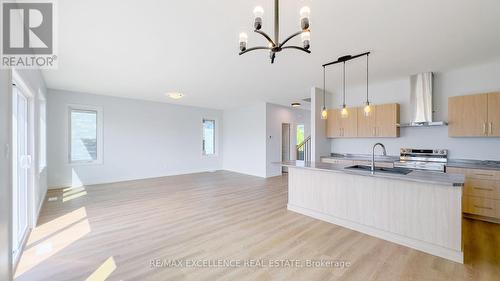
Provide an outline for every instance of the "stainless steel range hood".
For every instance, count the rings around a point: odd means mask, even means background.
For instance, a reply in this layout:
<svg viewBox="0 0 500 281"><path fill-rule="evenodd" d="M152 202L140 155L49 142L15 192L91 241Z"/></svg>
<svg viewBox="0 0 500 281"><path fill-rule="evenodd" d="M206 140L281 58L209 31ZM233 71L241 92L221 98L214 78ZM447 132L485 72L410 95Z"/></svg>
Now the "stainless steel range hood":
<svg viewBox="0 0 500 281"><path fill-rule="evenodd" d="M433 121L433 72L427 72L410 76L410 102L411 122L399 125L402 127L416 127L439 126L447 125L446 122L440 121Z"/></svg>

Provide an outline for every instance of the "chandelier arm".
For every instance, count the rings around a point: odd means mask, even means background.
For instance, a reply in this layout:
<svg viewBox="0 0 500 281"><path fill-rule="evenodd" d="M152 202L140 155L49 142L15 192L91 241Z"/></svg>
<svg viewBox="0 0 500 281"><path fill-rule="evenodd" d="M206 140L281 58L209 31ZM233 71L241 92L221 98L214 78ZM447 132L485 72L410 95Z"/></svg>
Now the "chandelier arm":
<svg viewBox="0 0 500 281"><path fill-rule="evenodd" d="M305 31L300 31L298 32L297 32L293 34L284 40L279 46L279 47L283 47L288 41L297 36L303 33Z"/></svg>
<svg viewBox="0 0 500 281"><path fill-rule="evenodd" d="M272 48L261 46L257 47L254 47L247 49L246 50L239 53L239 55L241 55L251 51L263 49L267 50L271 50Z"/></svg>
<svg viewBox="0 0 500 281"><path fill-rule="evenodd" d="M301 47L295 46L287 46L280 48L283 49L295 49L303 51L307 53L311 53L311 51Z"/></svg>
<svg viewBox="0 0 500 281"><path fill-rule="evenodd" d="M261 35L267 39L269 43L270 43L274 46L276 45L273 41L265 32L259 30L255 30L253 31Z"/></svg>

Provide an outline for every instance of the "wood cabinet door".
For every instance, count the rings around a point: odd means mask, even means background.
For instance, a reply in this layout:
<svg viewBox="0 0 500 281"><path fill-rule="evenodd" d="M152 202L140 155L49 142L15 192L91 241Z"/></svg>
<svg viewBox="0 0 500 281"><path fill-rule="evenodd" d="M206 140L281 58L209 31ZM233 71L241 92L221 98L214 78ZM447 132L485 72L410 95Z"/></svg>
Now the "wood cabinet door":
<svg viewBox="0 0 500 281"><path fill-rule="evenodd" d="M488 108L487 113L488 111L488 128L489 136L493 136L498 137L500 136L500 93L491 93L489 94L488 95Z"/></svg>
<svg viewBox="0 0 500 281"><path fill-rule="evenodd" d="M399 137L399 128L398 126L400 113L399 108L399 104L385 104L381 105L376 105L375 108L376 116L375 120L376 126L375 132L377 137Z"/></svg>
<svg viewBox="0 0 500 281"><path fill-rule="evenodd" d="M357 108L348 108L348 115L345 119L341 117L342 129L342 137L348 137L352 138L353 137L357 137L357 123L358 125L357 118Z"/></svg>
<svg viewBox="0 0 500 281"><path fill-rule="evenodd" d="M481 94L477 95L450 97L448 101L448 122L449 136L456 137L487 136L488 102L488 94Z"/></svg>
<svg viewBox="0 0 500 281"><path fill-rule="evenodd" d="M375 137L375 130L376 124L375 120L376 116L376 106L370 106L372 107L370 115L368 117L364 115L364 109L365 108L361 107L357 109L358 122L357 126L358 130L357 136L360 137Z"/></svg>
<svg viewBox="0 0 500 281"><path fill-rule="evenodd" d="M336 138L341 137L342 133L342 124L340 116L340 110L336 109L330 109L329 111L328 109L328 114L326 122L326 134L328 138Z"/></svg>

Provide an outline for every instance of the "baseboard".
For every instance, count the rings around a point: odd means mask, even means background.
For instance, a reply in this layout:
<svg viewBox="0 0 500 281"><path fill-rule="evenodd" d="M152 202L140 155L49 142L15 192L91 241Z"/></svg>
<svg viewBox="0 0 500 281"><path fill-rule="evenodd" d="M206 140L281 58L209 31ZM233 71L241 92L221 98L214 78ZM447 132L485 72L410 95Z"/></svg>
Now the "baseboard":
<svg viewBox="0 0 500 281"><path fill-rule="evenodd" d="M215 169L199 169L201 170L182 171L175 173L155 176L147 177L142 177L124 178L112 180L100 181L90 181L78 186L74 185L67 183L69 184L52 185L48 187L48 190L56 190L74 187L87 186L93 185L108 184L126 182L132 181L143 180L153 179L172 176L186 175L191 174L210 172L220 171L222 169L213 170Z"/></svg>
<svg viewBox="0 0 500 281"><path fill-rule="evenodd" d="M324 221L347 228L363 233L404 246L440 257L463 264L464 261L463 252L447 248L416 239L411 238L390 232L344 219L332 216L324 213L290 204L286 205L288 210Z"/></svg>
<svg viewBox="0 0 500 281"><path fill-rule="evenodd" d="M37 212L35 217L35 221L33 223L33 229L36 226L39 219L41 210L45 201L47 196L48 190L46 190L43 197L40 201Z"/></svg>

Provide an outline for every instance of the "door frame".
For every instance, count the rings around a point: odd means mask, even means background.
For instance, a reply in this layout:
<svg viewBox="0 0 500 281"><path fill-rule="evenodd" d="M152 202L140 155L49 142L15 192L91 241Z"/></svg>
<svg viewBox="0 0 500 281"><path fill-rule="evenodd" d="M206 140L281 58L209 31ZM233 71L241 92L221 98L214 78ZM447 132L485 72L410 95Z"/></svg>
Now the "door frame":
<svg viewBox="0 0 500 281"><path fill-rule="evenodd" d="M27 203L27 229L22 240L21 245L14 256L15 245L12 245L11 254L12 252L12 259L13 273L16 268L30 232L33 227L36 220L36 183L36 171L35 167L37 162L35 134L35 92L28 85L16 70L12 70L10 90L10 100L11 108L13 105L13 87L14 83L27 100L27 129L28 153L31 157L31 164L28 170ZM13 219L13 212L11 214L11 225L12 225L10 241L14 241L13 224L15 223ZM11 149L11 162L12 164L16 152ZM11 119L10 121L12 127L13 118L13 107L10 113ZM10 208L13 210L14 206L14 201ZM15 136L11 134L11 142ZM11 187L13 188L13 178L11 181ZM9 196L13 199L13 193ZM13 170L11 170L11 175L13 174ZM11 127L11 133L13 128ZM12 167L13 169L17 167Z"/></svg>
<svg viewBox="0 0 500 281"><path fill-rule="evenodd" d="M280 161L283 161L292 159L291 150L292 152L291 145L291 138L292 124L290 123L281 123L280 145ZM283 137L285 132L284 129L287 128L288 132L288 159L284 159L283 148L284 143L284 139ZM282 173L286 173L288 172L288 168L284 166L282 166Z"/></svg>

